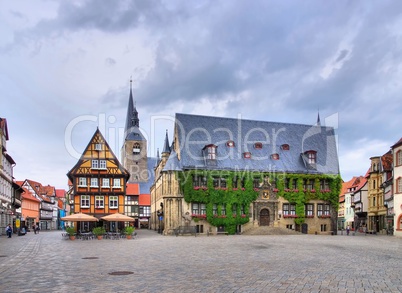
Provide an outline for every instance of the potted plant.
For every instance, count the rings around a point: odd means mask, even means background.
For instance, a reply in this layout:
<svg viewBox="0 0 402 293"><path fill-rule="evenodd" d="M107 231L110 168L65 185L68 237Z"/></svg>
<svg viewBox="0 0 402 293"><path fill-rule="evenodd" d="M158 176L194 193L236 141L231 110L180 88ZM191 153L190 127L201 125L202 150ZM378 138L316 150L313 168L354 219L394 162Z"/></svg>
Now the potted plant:
<svg viewBox="0 0 402 293"><path fill-rule="evenodd" d="M124 235L125 234L127 239L131 239L132 237L133 232L134 234L135 228L132 226L127 226L124 231Z"/></svg>
<svg viewBox="0 0 402 293"><path fill-rule="evenodd" d="M67 234L68 233L70 240L75 240L75 231L74 227L67 227L66 230Z"/></svg>
<svg viewBox="0 0 402 293"><path fill-rule="evenodd" d="M95 227L94 229L93 227L92 233L97 236L97 239L100 240L104 237L103 236L106 232L104 228L105 227Z"/></svg>

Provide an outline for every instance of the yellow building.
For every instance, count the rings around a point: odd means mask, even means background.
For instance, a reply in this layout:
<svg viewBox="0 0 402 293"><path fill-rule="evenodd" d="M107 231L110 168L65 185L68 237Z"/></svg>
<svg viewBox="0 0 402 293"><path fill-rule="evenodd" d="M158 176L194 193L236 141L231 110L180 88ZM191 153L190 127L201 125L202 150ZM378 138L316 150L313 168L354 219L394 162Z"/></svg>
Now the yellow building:
<svg viewBox="0 0 402 293"><path fill-rule="evenodd" d="M368 180L368 233L377 233L385 229L386 208L384 205L384 191L382 187L381 188L382 183L381 160L381 156L370 157L371 165L367 180Z"/></svg>
<svg viewBox="0 0 402 293"><path fill-rule="evenodd" d="M129 177L129 173L120 163L112 151L99 129L97 129L76 165L69 171L67 175L73 186L70 198L72 208L71 212L75 213L82 212L99 218L112 213L124 213L125 209L125 205L126 183Z"/></svg>

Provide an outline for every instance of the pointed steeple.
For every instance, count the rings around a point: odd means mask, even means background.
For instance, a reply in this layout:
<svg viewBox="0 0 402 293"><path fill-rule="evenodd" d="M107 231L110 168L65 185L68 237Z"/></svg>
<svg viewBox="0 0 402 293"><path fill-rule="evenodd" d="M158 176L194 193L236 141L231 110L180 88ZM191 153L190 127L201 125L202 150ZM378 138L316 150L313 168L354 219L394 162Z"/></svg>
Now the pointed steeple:
<svg viewBox="0 0 402 293"><path fill-rule="evenodd" d="M168 135L168 130L166 130L166 134L164 143L164 147L162 153L162 154L166 153L170 154L171 150L170 149Z"/></svg>
<svg viewBox="0 0 402 293"><path fill-rule="evenodd" d="M130 128L133 127L139 127L139 122L138 113L136 109L135 105L133 101L132 88L132 79L130 79L130 91L128 107L127 112L125 130L127 132L129 132Z"/></svg>
<svg viewBox="0 0 402 293"><path fill-rule="evenodd" d="M318 112L317 121L316 125L319 126L321 126L320 118L319 111Z"/></svg>
<svg viewBox="0 0 402 293"><path fill-rule="evenodd" d="M157 155L156 166L159 164L160 160L159 148L157 148Z"/></svg>

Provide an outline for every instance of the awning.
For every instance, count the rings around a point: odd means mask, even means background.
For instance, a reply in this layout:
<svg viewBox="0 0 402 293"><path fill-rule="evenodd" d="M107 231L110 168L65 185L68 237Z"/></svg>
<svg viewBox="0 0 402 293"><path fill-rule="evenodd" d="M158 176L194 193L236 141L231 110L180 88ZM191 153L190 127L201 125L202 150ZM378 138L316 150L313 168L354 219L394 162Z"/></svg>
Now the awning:
<svg viewBox="0 0 402 293"><path fill-rule="evenodd" d="M354 218L352 217L350 218L349 218L344 222L354 222Z"/></svg>

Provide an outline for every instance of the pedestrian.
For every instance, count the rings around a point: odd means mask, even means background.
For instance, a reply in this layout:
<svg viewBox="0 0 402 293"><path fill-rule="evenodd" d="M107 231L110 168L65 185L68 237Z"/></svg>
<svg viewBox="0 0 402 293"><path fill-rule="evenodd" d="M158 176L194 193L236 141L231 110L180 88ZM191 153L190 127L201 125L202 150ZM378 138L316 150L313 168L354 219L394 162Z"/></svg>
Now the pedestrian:
<svg viewBox="0 0 402 293"><path fill-rule="evenodd" d="M346 229L347 235L349 235L350 230L350 226L348 225Z"/></svg>
<svg viewBox="0 0 402 293"><path fill-rule="evenodd" d="M38 224L36 224L36 233L39 234L40 228Z"/></svg>
<svg viewBox="0 0 402 293"><path fill-rule="evenodd" d="M12 229L11 224L8 224L7 228L6 226L6 231L8 238L11 238L12 236Z"/></svg>
<svg viewBox="0 0 402 293"><path fill-rule="evenodd" d="M36 233L36 225L34 224L32 225L32 229L34 232L35 235Z"/></svg>

